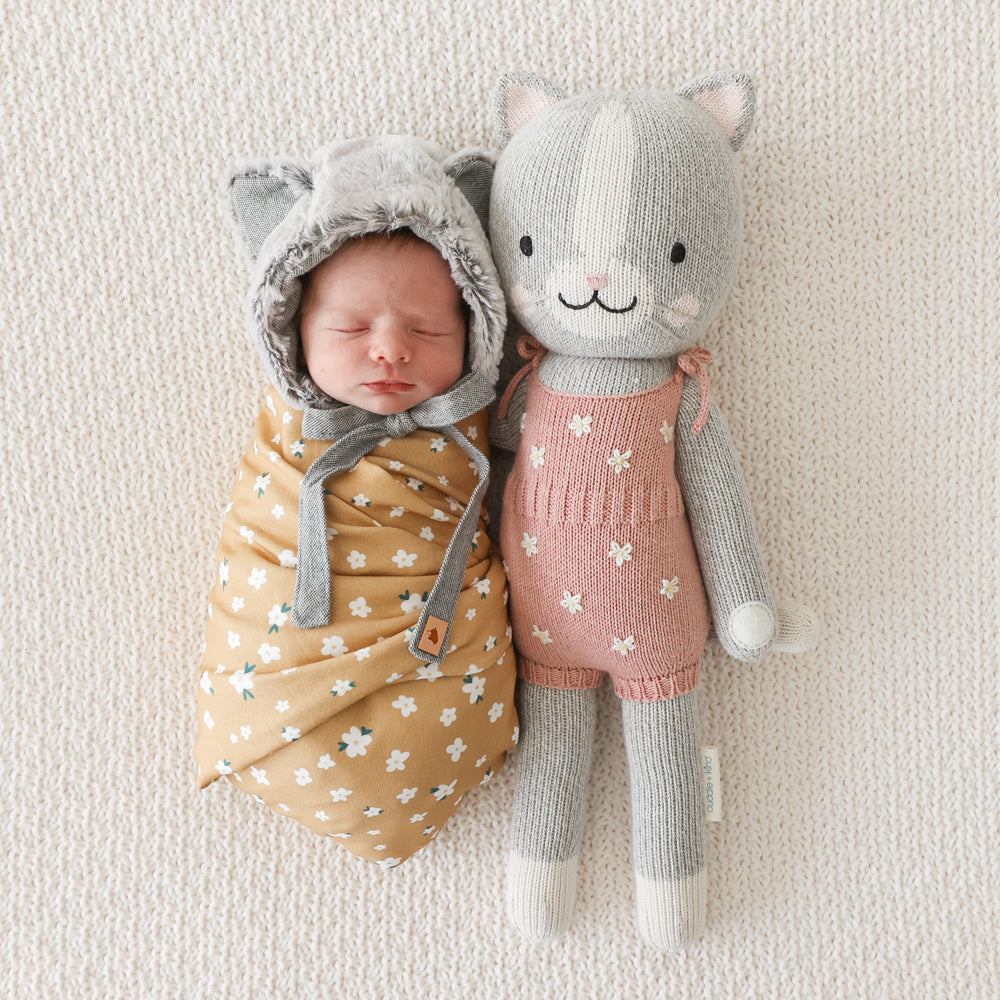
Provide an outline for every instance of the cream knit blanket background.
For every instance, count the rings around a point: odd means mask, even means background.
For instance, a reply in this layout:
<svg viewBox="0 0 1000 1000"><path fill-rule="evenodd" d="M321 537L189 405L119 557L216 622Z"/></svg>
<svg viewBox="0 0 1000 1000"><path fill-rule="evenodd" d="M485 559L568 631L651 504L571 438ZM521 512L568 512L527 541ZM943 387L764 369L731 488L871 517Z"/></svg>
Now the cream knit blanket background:
<svg viewBox="0 0 1000 1000"><path fill-rule="evenodd" d="M0 775L0 996L14 998L664 998L995 998L1000 995L998 830L998 344L998 62L1000 41L994 0L615 3L611 0L295 2L236 0L6 0L0 10L0 263L2 267ZM615 703L604 697L576 922L557 943L526 946L502 915L505 839L515 766L467 803L434 846L396 872L370 867L221 785L197 793L191 754L196 673L220 516L264 386L240 312L249 270L236 252L223 181L235 157L307 153L332 138L387 131L422 134L452 147L494 143L488 98L497 75L513 67L541 71L574 93L596 88L666 88L728 66L751 71L759 85L760 121L745 148L746 252L738 287L707 345L717 354L713 383L745 467L777 593L812 604L825 622L822 646L808 657L774 656L752 668L710 651L701 690L704 740L721 748L726 814L709 834L709 928L702 942L681 958L650 952L634 932L624 758Z"/></svg>

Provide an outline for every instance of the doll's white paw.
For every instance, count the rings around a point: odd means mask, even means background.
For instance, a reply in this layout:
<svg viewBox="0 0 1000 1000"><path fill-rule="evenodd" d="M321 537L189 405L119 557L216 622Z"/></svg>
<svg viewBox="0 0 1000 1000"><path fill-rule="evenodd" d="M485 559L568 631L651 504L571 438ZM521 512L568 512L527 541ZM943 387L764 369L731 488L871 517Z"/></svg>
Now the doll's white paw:
<svg viewBox="0 0 1000 1000"><path fill-rule="evenodd" d="M563 933L571 922L574 907L577 876L577 857L562 862L550 862L524 858L511 851L508 857L507 888L507 909L510 920L524 937L535 942L552 939Z"/></svg>
<svg viewBox="0 0 1000 1000"><path fill-rule="evenodd" d="M653 947L661 951L674 952L682 949L701 935L705 924L706 896L706 872L703 870L695 874L678 880L660 880L646 879L637 873L635 882L638 929L642 937Z"/></svg>
<svg viewBox="0 0 1000 1000"><path fill-rule="evenodd" d="M796 603L778 600L776 604L778 619L778 634L771 648L774 652L801 653L811 651L819 642L819 625L815 613L809 608Z"/></svg>
<svg viewBox="0 0 1000 1000"><path fill-rule="evenodd" d="M731 635L742 646L753 649L769 645L776 635L777 625L774 615L765 603L749 602L740 606L731 614L729 623Z"/></svg>

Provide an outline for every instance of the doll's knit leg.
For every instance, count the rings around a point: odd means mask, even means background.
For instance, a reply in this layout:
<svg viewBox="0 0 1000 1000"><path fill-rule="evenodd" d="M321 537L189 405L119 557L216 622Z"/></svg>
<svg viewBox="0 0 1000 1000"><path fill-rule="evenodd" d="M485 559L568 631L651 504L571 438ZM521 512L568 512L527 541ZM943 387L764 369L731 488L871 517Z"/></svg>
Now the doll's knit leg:
<svg viewBox="0 0 1000 1000"><path fill-rule="evenodd" d="M703 819L695 695L691 694L651 703L623 702L623 721L630 776L633 825L633 858L639 931L649 944L663 951L677 951L699 936L705 923L705 876Z"/></svg>
<svg viewBox="0 0 1000 1000"><path fill-rule="evenodd" d="M575 897L577 862L583 830L586 796L596 722L596 690L556 690L521 681L519 706L521 734L518 752L518 772L507 883L508 916L523 935L536 941L555 937L566 929L571 919Z"/></svg>

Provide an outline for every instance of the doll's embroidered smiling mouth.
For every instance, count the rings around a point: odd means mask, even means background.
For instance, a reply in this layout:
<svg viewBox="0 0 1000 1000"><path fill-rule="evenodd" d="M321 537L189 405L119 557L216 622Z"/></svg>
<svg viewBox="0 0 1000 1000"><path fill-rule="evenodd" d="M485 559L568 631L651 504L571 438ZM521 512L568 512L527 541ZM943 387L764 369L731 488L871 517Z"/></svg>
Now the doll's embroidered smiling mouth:
<svg viewBox="0 0 1000 1000"><path fill-rule="evenodd" d="M598 291L595 290L591 298L585 303L578 305L568 303L564 298L560 292L557 297L561 303L569 309L578 310L583 310L596 303L599 307L608 312L615 313L624 313L632 310L637 304L637 299L636 295L628 306L621 308L615 308L605 305L599 298Z"/></svg>

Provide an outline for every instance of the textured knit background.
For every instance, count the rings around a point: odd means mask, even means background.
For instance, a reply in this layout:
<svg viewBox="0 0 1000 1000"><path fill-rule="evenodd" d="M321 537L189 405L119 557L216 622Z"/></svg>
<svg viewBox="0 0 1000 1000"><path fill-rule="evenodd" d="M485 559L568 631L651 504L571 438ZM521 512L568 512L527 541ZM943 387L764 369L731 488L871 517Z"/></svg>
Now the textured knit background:
<svg viewBox="0 0 1000 1000"><path fill-rule="evenodd" d="M15 998L658 998L973 998L1000 997L996 936L1000 895L997 637L1000 227L997 105L1000 40L993 0L935 1L620 4L612 0L295 2L236 0L5 0L0 15L0 266L2 270L0 777L0 996ZM753 496L777 592L812 604L826 623L822 647L807 657L774 656L751 668L709 652L700 689L705 740L721 747L726 816L709 830L709 928L701 944L679 958L650 952L634 932L623 749L615 704L604 697L576 922L559 942L528 947L502 916L504 848L515 766L466 804L434 846L394 873L367 866L222 785L196 792L191 754L196 674L220 517L263 390L262 375L241 324L248 269L237 253L223 181L237 156L306 153L335 137L385 131L420 133L453 147L494 143L488 98L497 75L513 67L540 71L570 89L675 87L704 72L732 67L750 70L759 85L760 120L744 151L746 251L738 286L712 335L714 391L728 416Z"/></svg>

